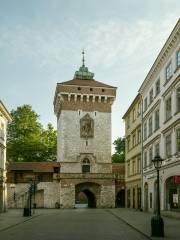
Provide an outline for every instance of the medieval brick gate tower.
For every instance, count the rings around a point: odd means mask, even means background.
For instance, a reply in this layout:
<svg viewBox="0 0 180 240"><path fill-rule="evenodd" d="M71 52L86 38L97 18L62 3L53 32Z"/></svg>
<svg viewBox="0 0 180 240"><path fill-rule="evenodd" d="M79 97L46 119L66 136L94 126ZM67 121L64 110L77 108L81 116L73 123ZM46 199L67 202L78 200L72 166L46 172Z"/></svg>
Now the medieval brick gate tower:
<svg viewBox="0 0 180 240"><path fill-rule="evenodd" d="M54 101L54 110L57 117L58 144L57 145L57 161L61 163L60 178L60 208L74 208L77 197L80 192L85 194L88 200L88 207L107 208L115 207L115 180L112 173L111 152L111 107L116 95L116 88L94 80L94 74L88 71L88 69L84 63L84 51L82 66L75 72L74 79L66 82L58 83L56 89Z"/></svg>

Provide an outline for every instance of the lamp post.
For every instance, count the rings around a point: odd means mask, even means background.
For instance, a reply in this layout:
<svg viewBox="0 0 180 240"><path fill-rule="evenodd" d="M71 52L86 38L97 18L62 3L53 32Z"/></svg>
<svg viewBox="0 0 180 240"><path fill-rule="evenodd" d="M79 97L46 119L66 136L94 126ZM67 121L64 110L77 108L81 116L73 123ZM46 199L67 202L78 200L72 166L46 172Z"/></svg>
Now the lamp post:
<svg viewBox="0 0 180 240"><path fill-rule="evenodd" d="M164 223L160 213L160 198L159 181L159 171L162 165L162 162L163 160L158 154L152 161L156 170L157 170L157 200L156 198L157 204L157 209L156 216L153 216L151 220L151 233L152 237L164 237Z"/></svg>

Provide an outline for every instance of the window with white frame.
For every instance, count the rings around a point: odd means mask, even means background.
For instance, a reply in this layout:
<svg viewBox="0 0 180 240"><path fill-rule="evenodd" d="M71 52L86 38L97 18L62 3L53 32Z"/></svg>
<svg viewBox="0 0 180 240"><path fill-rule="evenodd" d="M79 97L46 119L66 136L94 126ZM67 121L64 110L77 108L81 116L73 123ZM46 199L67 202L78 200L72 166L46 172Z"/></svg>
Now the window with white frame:
<svg viewBox="0 0 180 240"><path fill-rule="evenodd" d="M156 91L156 95L158 95L160 92L160 80L159 78L156 82L155 87Z"/></svg>
<svg viewBox="0 0 180 240"><path fill-rule="evenodd" d="M148 110L147 109L147 96L144 100L144 111Z"/></svg>
<svg viewBox="0 0 180 240"><path fill-rule="evenodd" d="M180 153L180 126L177 130L176 128L176 149L177 153Z"/></svg>
<svg viewBox="0 0 180 240"><path fill-rule="evenodd" d="M153 135L152 134L152 129L153 131L152 126L152 115L149 119L148 123L149 131L149 136Z"/></svg>
<svg viewBox="0 0 180 240"><path fill-rule="evenodd" d="M149 93L149 103L150 105L153 101L153 89L151 89Z"/></svg>
<svg viewBox="0 0 180 240"><path fill-rule="evenodd" d="M153 153L152 147L150 147L149 150L149 165L152 165Z"/></svg>
<svg viewBox="0 0 180 240"><path fill-rule="evenodd" d="M172 112L171 100L171 96L170 96L166 99L165 104L165 119L167 120L171 118L171 113L172 115L171 111Z"/></svg>
<svg viewBox="0 0 180 240"><path fill-rule="evenodd" d="M143 135L144 138L142 139L146 140L147 138L147 122L145 122L144 125L144 137Z"/></svg>
<svg viewBox="0 0 180 240"><path fill-rule="evenodd" d="M160 121L159 116L159 109L155 111L155 130L159 129L159 119Z"/></svg>
<svg viewBox="0 0 180 240"><path fill-rule="evenodd" d="M180 49L177 53L177 67L179 67L180 65Z"/></svg>
<svg viewBox="0 0 180 240"><path fill-rule="evenodd" d="M171 137L171 134L169 134L165 136L165 147L166 157L170 157L171 155L172 148L171 150L172 146Z"/></svg>
<svg viewBox="0 0 180 240"><path fill-rule="evenodd" d="M176 91L176 111L179 112L180 112L180 86L179 86Z"/></svg>
<svg viewBox="0 0 180 240"><path fill-rule="evenodd" d="M155 146L155 156L159 156L160 154L160 147L159 143L156 143Z"/></svg>
<svg viewBox="0 0 180 240"><path fill-rule="evenodd" d="M145 150L144 155L144 168L148 167L147 166L147 152Z"/></svg>
<svg viewBox="0 0 180 240"><path fill-rule="evenodd" d="M167 81L171 78L172 74L172 63L171 62L167 65L166 70L166 81Z"/></svg>

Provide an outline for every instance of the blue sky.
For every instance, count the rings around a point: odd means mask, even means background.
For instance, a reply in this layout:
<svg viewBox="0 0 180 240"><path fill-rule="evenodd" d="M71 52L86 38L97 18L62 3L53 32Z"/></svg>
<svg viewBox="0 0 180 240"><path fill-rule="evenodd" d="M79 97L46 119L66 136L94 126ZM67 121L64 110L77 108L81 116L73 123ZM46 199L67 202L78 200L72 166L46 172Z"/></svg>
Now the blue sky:
<svg viewBox="0 0 180 240"><path fill-rule="evenodd" d="M124 125L122 117L135 96L137 91L158 54L177 21L180 16L180 1L176 0L153 0L149 1L135 0L128 0L124 1L120 0L86 0L50 0L0 0L0 97L9 110L14 109L18 106L24 104L31 104L35 110L39 113L41 122L45 125L51 121L56 128L56 119L53 112L53 100L56 83L72 79L75 72L81 64L81 55L82 49L85 49L86 55L86 64L89 68L89 70L95 73L95 79L118 87L116 101L113 106L112 121L112 140L124 135Z"/></svg>

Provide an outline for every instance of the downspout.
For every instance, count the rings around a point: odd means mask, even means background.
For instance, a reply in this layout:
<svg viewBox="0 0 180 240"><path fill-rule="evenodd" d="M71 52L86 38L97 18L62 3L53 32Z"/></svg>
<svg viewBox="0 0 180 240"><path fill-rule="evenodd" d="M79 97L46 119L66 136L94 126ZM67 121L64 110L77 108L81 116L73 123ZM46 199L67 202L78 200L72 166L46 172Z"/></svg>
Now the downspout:
<svg viewBox="0 0 180 240"><path fill-rule="evenodd" d="M144 195L143 186L143 99L141 94L140 92L141 106L141 210L145 209L144 208L143 203L143 193Z"/></svg>

